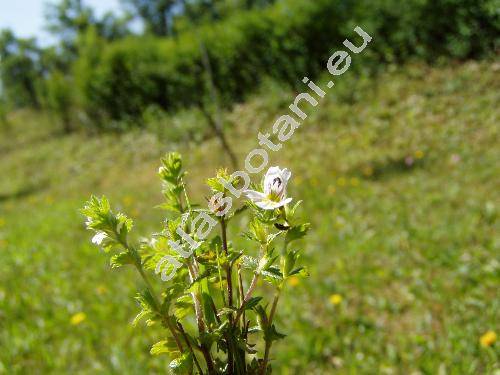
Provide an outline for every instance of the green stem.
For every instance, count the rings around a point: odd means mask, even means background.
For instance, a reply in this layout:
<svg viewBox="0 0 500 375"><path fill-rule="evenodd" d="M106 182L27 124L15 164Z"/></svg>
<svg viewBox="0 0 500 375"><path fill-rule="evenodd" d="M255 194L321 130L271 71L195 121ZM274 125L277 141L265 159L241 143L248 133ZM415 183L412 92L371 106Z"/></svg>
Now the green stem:
<svg viewBox="0 0 500 375"><path fill-rule="evenodd" d="M205 325L204 321L203 312L201 308L201 299L199 291L196 291L190 294L192 294L193 301L195 309L196 317L198 328L199 333L201 334L205 332ZM206 344L202 344L200 348L205 359L209 375L215 373L213 362L210 351ZM188 260L188 268L191 279L191 283L197 278L198 274L198 266L194 257L192 260ZM186 186L183 179L181 177L181 184L184 195L185 202L187 211L191 214L191 206L189 198L187 192ZM189 228L185 228L185 232L189 232ZM181 204L181 211L184 212L184 209ZM182 201L181 197L179 195L179 200Z"/></svg>
<svg viewBox="0 0 500 375"><path fill-rule="evenodd" d="M266 343L264 356L263 363L259 375L265 375L267 371L267 364L269 360L269 356L271 347L272 345L272 340L266 341ZM275 314L281 291L281 287L278 287L278 289L274 297L272 306L269 317L268 326L269 327L273 326L272 325L273 319Z"/></svg>
<svg viewBox="0 0 500 375"><path fill-rule="evenodd" d="M201 367L197 359L194 351L191 344L190 345L189 339L186 334L181 323L178 322L177 324L180 331L185 341L187 346L191 352L196 366L197 367L200 374L201 375L203 375L203 372Z"/></svg>
<svg viewBox="0 0 500 375"><path fill-rule="evenodd" d="M231 375L233 374L233 369L234 365L232 336L233 322L232 313L229 317L229 321L231 329L228 339L228 374ZM226 278L227 286L228 306L231 307L233 306L232 275L232 268L230 262L226 266ZM226 223L223 215L220 220L221 228L222 246L226 257L226 261L228 261L228 255L227 230Z"/></svg>
<svg viewBox="0 0 500 375"><path fill-rule="evenodd" d="M198 328L200 335L205 332L205 326L202 308L201 307L201 299L199 291L191 292L195 309L196 317ZM209 374L213 374L215 371L213 365L213 361L211 356L210 351L206 344L201 344L201 350L206 362ZM194 264L190 261L188 261L188 268L192 282L196 279L197 273L194 268Z"/></svg>
<svg viewBox="0 0 500 375"><path fill-rule="evenodd" d="M228 306L231 307L233 306L233 299L232 276L232 268L230 262L226 267L227 286L228 302ZM226 256L227 258L228 256L227 231L226 223L224 217L221 218L222 243L223 249Z"/></svg>
<svg viewBox="0 0 500 375"><path fill-rule="evenodd" d="M258 274L254 274L250 285L244 297L241 305L237 312L236 319L237 321L241 315L244 314L245 306L245 305L249 300L256 286L259 276Z"/></svg>
<svg viewBox="0 0 500 375"><path fill-rule="evenodd" d="M183 352L183 348L174 326L171 324L168 314L164 314L161 310L161 305L151 284L140 263L135 263L136 268L140 274L144 281L149 292L153 298L156 306L157 312L162 316L163 320L167 327L170 331L173 337L180 352Z"/></svg>
<svg viewBox="0 0 500 375"><path fill-rule="evenodd" d="M143 269L140 255L136 249L128 244L127 241L120 240L120 242L125 249L129 251L132 256L134 260L134 265L141 276L148 290L154 301L157 312L162 318L163 321L173 336L175 341L178 348L181 353L183 352L183 348L176 331L174 326L171 323L168 314L164 314L161 310L161 304L155 292L153 287ZM115 232L118 239L120 239L119 235Z"/></svg>
<svg viewBox="0 0 500 375"><path fill-rule="evenodd" d="M238 265L238 281L239 295L239 299L240 309L242 308L245 303L245 297L246 297L244 293L242 276L241 271L241 267L242 266ZM245 311L243 311L242 322L242 326L244 329L245 323ZM241 313L240 313L236 316L235 320L238 325L239 323L239 315L241 315Z"/></svg>

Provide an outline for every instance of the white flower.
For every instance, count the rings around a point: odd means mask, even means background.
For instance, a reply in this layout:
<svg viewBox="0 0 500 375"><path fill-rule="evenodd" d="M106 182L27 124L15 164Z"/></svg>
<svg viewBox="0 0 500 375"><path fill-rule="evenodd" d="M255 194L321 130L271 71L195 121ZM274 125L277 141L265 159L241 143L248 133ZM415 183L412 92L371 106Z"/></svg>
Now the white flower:
<svg viewBox="0 0 500 375"><path fill-rule="evenodd" d="M92 224L93 220L91 217L87 217L86 220L85 225L88 227Z"/></svg>
<svg viewBox="0 0 500 375"><path fill-rule="evenodd" d="M259 207L263 209L270 210L281 207L292 201L292 198L286 198L286 187L292 173L287 169L280 169L278 166L269 168L264 178L264 185L263 187L264 193L252 190L247 190L243 193Z"/></svg>
<svg viewBox="0 0 500 375"><path fill-rule="evenodd" d="M99 231L93 237L91 241L95 244L99 246L101 245L103 241L107 238L107 234L105 232Z"/></svg>

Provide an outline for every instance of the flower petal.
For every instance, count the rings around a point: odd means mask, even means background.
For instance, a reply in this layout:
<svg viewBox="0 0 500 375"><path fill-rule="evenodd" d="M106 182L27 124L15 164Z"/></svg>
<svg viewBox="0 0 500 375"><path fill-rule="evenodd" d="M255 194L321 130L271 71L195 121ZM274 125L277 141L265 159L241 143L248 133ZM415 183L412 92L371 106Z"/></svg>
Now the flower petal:
<svg viewBox="0 0 500 375"><path fill-rule="evenodd" d="M279 166L273 166L275 167L270 167L266 173L265 178L266 179L276 176L281 174L281 170Z"/></svg>
<svg viewBox="0 0 500 375"><path fill-rule="evenodd" d="M256 205L261 208L267 210L273 210L277 208L281 207L287 204L292 201L292 198L288 198L277 202L275 202L270 200L266 200L258 202L255 202Z"/></svg>
<svg viewBox="0 0 500 375"><path fill-rule="evenodd" d="M250 199L253 201L259 201L264 200L266 199L266 195L264 193L252 190L245 190L243 193Z"/></svg>
<svg viewBox="0 0 500 375"><path fill-rule="evenodd" d="M283 182L285 186L285 188L292 174L291 171L286 168L282 170L282 176Z"/></svg>
<svg viewBox="0 0 500 375"><path fill-rule="evenodd" d="M264 193L268 196L271 192L271 188L273 184L273 180L277 177L280 177L281 180L281 171L279 167L280 166L274 166L269 168L264 178Z"/></svg>
<svg viewBox="0 0 500 375"><path fill-rule="evenodd" d="M105 232L99 231L93 237L91 241L96 245L100 246L104 240L107 236Z"/></svg>
<svg viewBox="0 0 500 375"><path fill-rule="evenodd" d="M255 203L258 207L263 209L266 210L271 210L275 209L276 202L273 202L267 199L262 201L256 202Z"/></svg>

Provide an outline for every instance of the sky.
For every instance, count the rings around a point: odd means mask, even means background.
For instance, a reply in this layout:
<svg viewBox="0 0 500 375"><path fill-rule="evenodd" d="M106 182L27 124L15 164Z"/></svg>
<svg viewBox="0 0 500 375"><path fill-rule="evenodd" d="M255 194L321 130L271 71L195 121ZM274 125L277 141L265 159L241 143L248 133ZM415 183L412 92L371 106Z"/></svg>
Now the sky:
<svg viewBox="0 0 500 375"><path fill-rule="evenodd" d="M47 45L52 43L53 39L44 29L44 23L45 5L48 3L54 3L56 0L0 0L0 30L4 28L9 28L13 30L16 36L23 37L37 37L38 41L43 45ZM119 0L83 0L84 4L92 7L97 15L101 15L107 11L119 11Z"/></svg>

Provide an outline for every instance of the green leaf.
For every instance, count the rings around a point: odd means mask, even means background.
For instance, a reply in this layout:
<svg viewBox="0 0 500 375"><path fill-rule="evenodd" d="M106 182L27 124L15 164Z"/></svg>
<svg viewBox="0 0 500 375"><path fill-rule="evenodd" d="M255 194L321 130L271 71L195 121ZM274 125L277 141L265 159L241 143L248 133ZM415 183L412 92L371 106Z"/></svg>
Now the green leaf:
<svg viewBox="0 0 500 375"><path fill-rule="evenodd" d="M190 294L186 294L178 298L175 304L175 309L174 314L176 318L180 320L192 313L194 308L193 305L192 297Z"/></svg>
<svg viewBox="0 0 500 375"><path fill-rule="evenodd" d="M150 352L151 355L157 355L161 354L166 353L171 355L175 353L179 354L178 348L175 341L173 338L174 337L170 337L165 340L160 341L156 343L151 347Z"/></svg>
<svg viewBox="0 0 500 375"><path fill-rule="evenodd" d="M225 188L224 186L220 181L218 177L212 177L214 178L209 178L206 180L206 184L210 187L213 192L219 192L224 193Z"/></svg>
<svg viewBox="0 0 500 375"><path fill-rule="evenodd" d="M142 292L137 294L135 298L138 302L141 308L141 310L137 316L134 319L132 323L133 326L137 325L140 320L145 317L149 316L153 316L153 318L158 318L156 304L154 299L150 292L147 289Z"/></svg>
<svg viewBox="0 0 500 375"><path fill-rule="evenodd" d="M256 219L253 219L250 224L250 231L246 234L247 238L248 238L255 241L261 243L259 244L263 245L267 244L267 232L266 228L262 223L262 222Z"/></svg>
<svg viewBox="0 0 500 375"><path fill-rule="evenodd" d="M259 265L256 272L258 273L262 273L262 271L267 271L272 266L279 256L273 256L273 252L271 251L270 251L262 257L259 261Z"/></svg>
<svg viewBox="0 0 500 375"><path fill-rule="evenodd" d="M179 375L184 375L191 374L193 369L193 361L192 356L190 352L188 352L175 359L169 364L169 368L172 373L172 374Z"/></svg>
<svg viewBox="0 0 500 375"><path fill-rule="evenodd" d="M177 203L170 201L168 201L166 202L156 206L155 207L166 211L175 212L177 213L180 212L180 205Z"/></svg>
<svg viewBox="0 0 500 375"><path fill-rule="evenodd" d="M237 311L237 309L233 307L225 307L221 309L220 309L217 314L219 317L227 314L228 315L233 313Z"/></svg>
<svg viewBox="0 0 500 375"><path fill-rule="evenodd" d="M169 310L170 304L180 296L184 291L185 284L177 282L168 287L162 295L163 297L163 301L161 307L162 312L166 312L166 314Z"/></svg>
<svg viewBox="0 0 500 375"><path fill-rule="evenodd" d="M267 328L268 323L268 319L266 311L261 305L257 305L254 309L257 315L257 319L258 327L260 330L265 331Z"/></svg>
<svg viewBox="0 0 500 375"><path fill-rule="evenodd" d="M292 250L287 252L285 256L283 257L282 272L284 277L288 277L290 273L295 265L295 264L298 259L299 255L298 256L298 251L294 250Z"/></svg>
<svg viewBox="0 0 500 375"><path fill-rule="evenodd" d="M300 200L296 202L294 206L287 211L287 218L293 218L297 209L301 204L304 201Z"/></svg>
<svg viewBox="0 0 500 375"><path fill-rule="evenodd" d="M150 312L156 312L156 304L154 298L148 289L147 289L136 295L136 299L142 308L144 310Z"/></svg>
<svg viewBox="0 0 500 375"><path fill-rule="evenodd" d="M271 244L272 241L281 234L284 232L282 231L280 231L276 233L272 233L268 235L266 240L268 245Z"/></svg>
<svg viewBox="0 0 500 375"><path fill-rule="evenodd" d="M178 184L183 175L182 172L182 159L180 154L176 152L172 152L168 154L161 160L162 164L159 170L159 174L161 179L166 182L174 185Z"/></svg>
<svg viewBox="0 0 500 375"><path fill-rule="evenodd" d="M258 296L257 296L249 299L244 305L244 309L247 310L255 308L262 299L262 297Z"/></svg>
<svg viewBox="0 0 500 375"><path fill-rule="evenodd" d="M276 341L284 338L287 336L284 334L282 334L278 332L277 331L274 324L272 324L265 332L265 340L266 342L271 341Z"/></svg>
<svg viewBox="0 0 500 375"><path fill-rule="evenodd" d="M213 306L215 306L214 302L211 296L207 293L202 293L202 305L205 318L209 326L211 326L216 324L216 318Z"/></svg>
<svg viewBox="0 0 500 375"><path fill-rule="evenodd" d="M141 310L136 316L132 322L132 326L135 327L140 321L141 320L146 317L150 315L151 313L150 311L146 310Z"/></svg>
<svg viewBox="0 0 500 375"><path fill-rule="evenodd" d="M200 333L200 343L207 346L209 348L222 337L222 333L218 332L219 331L216 331L212 332L204 332Z"/></svg>
<svg viewBox="0 0 500 375"><path fill-rule="evenodd" d="M117 268L130 264L134 264L134 260L130 252L126 251L115 255L111 257L110 262L111 267L113 268Z"/></svg>
<svg viewBox="0 0 500 375"><path fill-rule="evenodd" d="M213 275L214 271L213 269L207 269L195 279L191 282L187 288L188 289L192 291L194 291L194 289L193 287L198 285L200 282L209 277Z"/></svg>
<svg viewBox="0 0 500 375"><path fill-rule="evenodd" d="M121 238L125 239L127 234L130 232L133 226L133 221L124 214L119 212L116 216L116 232L120 237Z"/></svg>
<svg viewBox="0 0 500 375"><path fill-rule="evenodd" d="M305 236L307 233L309 229L310 225L309 223L306 223L292 227L287 231L285 239L286 243L289 243L295 240L297 240Z"/></svg>
<svg viewBox="0 0 500 375"><path fill-rule="evenodd" d="M242 256L241 259L241 266L246 269L253 270L251 271L256 271L258 267L259 263L259 262L256 258L249 256Z"/></svg>
<svg viewBox="0 0 500 375"><path fill-rule="evenodd" d="M283 276L277 267L270 267L266 270L261 272L262 275L266 277L266 279L277 280L279 281L283 280Z"/></svg>
<svg viewBox="0 0 500 375"><path fill-rule="evenodd" d="M248 333L251 334L261 332L261 328L258 326L253 326L248 329Z"/></svg>
<svg viewBox="0 0 500 375"><path fill-rule="evenodd" d="M243 251L235 252L237 251L230 251L230 252L228 256L228 260L231 266L243 255Z"/></svg>
<svg viewBox="0 0 500 375"><path fill-rule="evenodd" d="M116 223L114 216L111 211L109 202L105 196L99 198L95 196L91 196L90 200L86 202L85 206L81 209L81 213L87 217L86 224L87 229L98 230L109 232L113 230Z"/></svg>
<svg viewBox="0 0 500 375"><path fill-rule="evenodd" d="M305 267L300 267L295 269L288 274L288 276L298 276L305 277L309 276L309 273Z"/></svg>

